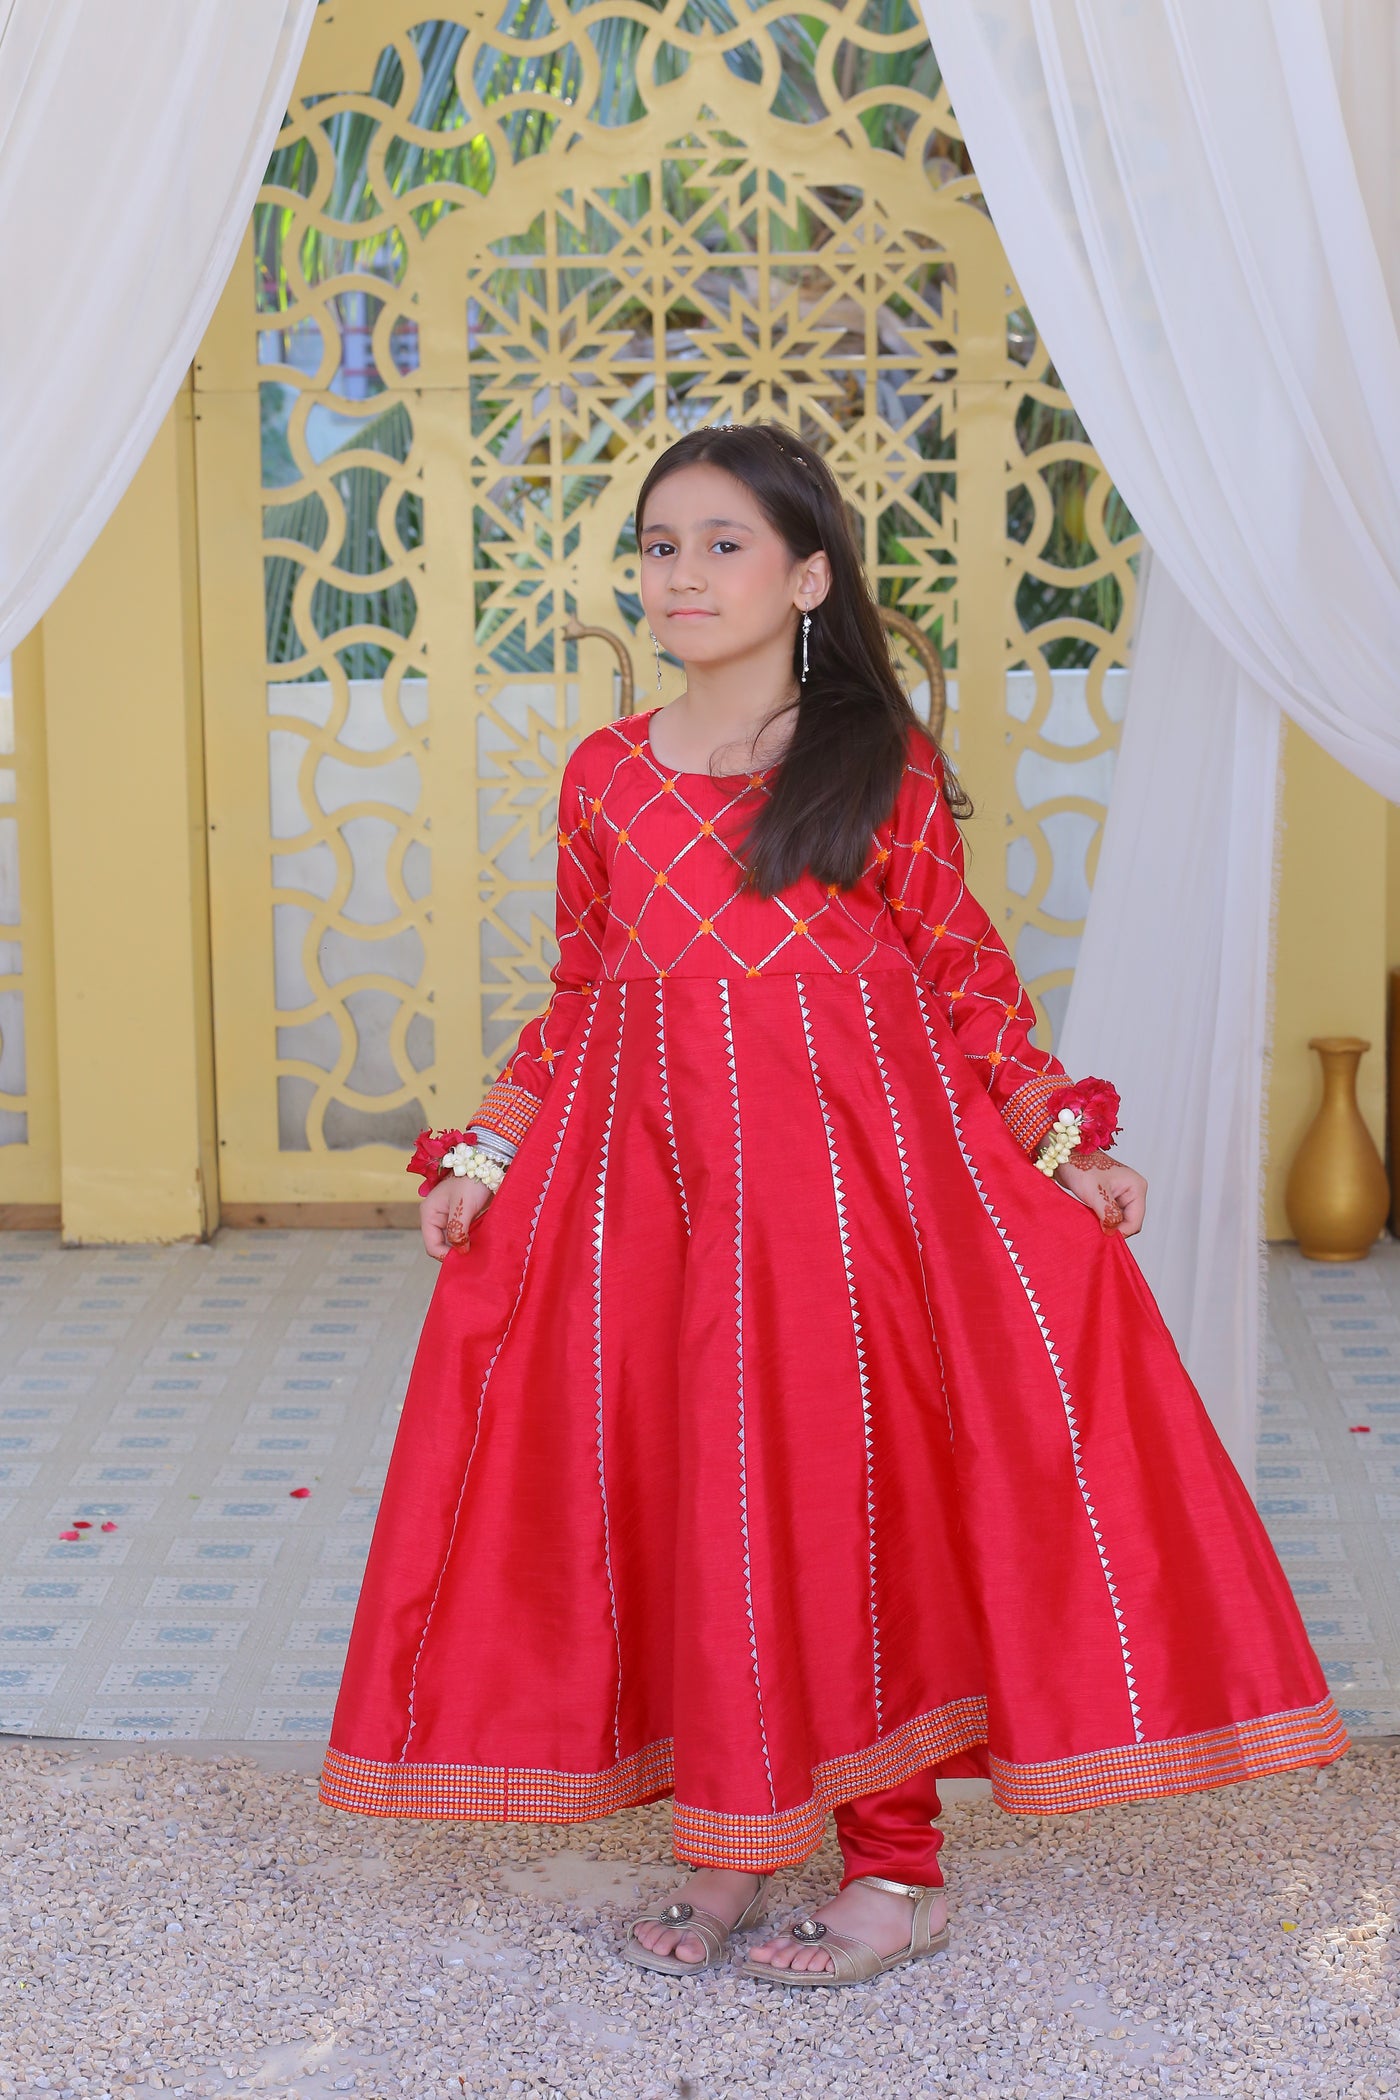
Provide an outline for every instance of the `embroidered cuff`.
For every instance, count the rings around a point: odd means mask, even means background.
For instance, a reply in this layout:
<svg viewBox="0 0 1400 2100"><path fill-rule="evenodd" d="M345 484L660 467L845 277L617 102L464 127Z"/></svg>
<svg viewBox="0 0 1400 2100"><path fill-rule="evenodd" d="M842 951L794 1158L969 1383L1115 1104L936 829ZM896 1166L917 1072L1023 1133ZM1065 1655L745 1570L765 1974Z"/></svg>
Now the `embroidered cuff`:
<svg viewBox="0 0 1400 2100"><path fill-rule="evenodd" d="M494 1132L517 1147L523 1139L540 1107L540 1100L526 1089L500 1078L492 1085L482 1103L471 1119L471 1127Z"/></svg>
<svg viewBox="0 0 1400 2100"><path fill-rule="evenodd" d="M1068 1075L1047 1073L1036 1076L1019 1087L1001 1106L1001 1113L1016 1144L1029 1155L1034 1155L1055 1121L1057 1097L1075 1085Z"/></svg>

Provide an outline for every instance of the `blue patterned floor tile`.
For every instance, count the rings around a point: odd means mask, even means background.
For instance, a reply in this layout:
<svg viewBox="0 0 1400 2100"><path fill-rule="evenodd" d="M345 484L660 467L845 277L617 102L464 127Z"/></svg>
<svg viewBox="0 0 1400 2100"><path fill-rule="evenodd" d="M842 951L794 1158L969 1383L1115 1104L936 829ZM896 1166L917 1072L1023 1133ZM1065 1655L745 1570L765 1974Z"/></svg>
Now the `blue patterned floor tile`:
<svg viewBox="0 0 1400 2100"><path fill-rule="evenodd" d="M206 1568L221 1567L254 1567L269 1568L275 1565L282 1549L281 1540L241 1537L225 1539L179 1538L172 1542L165 1555L165 1565Z"/></svg>
<svg viewBox="0 0 1400 2100"><path fill-rule="evenodd" d="M51 1660L18 1662L7 1652L0 1656L0 1698L7 1702L18 1695L50 1697L60 1684L65 1670L64 1662Z"/></svg>
<svg viewBox="0 0 1400 2100"><path fill-rule="evenodd" d="M287 1651L303 1650L344 1652L348 1646L350 1634L350 1624L348 1616L340 1619L322 1622L310 1619L297 1619L290 1624L281 1643L282 1648Z"/></svg>
<svg viewBox="0 0 1400 2100"><path fill-rule="evenodd" d="M174 1484L181 1471L179 1464L134 1457L129 1459L105 1458L75 1468L71 1476L74 1487L81 1489L86 1495L114 1493L125 1495L133 1488L167 1488Z"/></svg>
<svg viewBox="0 0 1400 2100"><path fill-rule="evenodd" d="M248 1731L248 1739L255 1741L304 1741L323 1742L328 1738L332 1713L332 1701L315 1708L291 1710L258 1706L254 1711Z"/></svg>
<svg viewBox="0 0 1400 2100"><path fill-rule="evenodd" d="M1262 1516L1269 1522L1293 1518L1337 1521L1338 1511L1335 1496L1327 1494L1307 1494L1291 1495L1266 1493L1258 1496L1258 1507Z"/></svg>
<svg viewBox="0 0 1400 2100"><path fill-rule="evenodd" d="M210 1711L207 1706L142 1706L115 1704L109 1707L90 1707L73 1732L79 1738L120 1741L185 1741L199 1738L203 1733Z"/></svg>
<svg viewBox="0 0 1400 2100"><path fill-rule="evenodd" d="M338 1690L342 1668L297 1664L278 1664L268 1673L264 1689L271 1694L329 1694L333 1697Z"/></svg>
<svg viewBox="0 0 1400 2100"><path fill-rule="evenodd" d="M171 1453L185 1455L195 1451L198 1437L193 1429L175 1430L151 1425L144 1429L126 1428L119 1431L110 1431L94 1440L94 1448L102 1456L133 1459L145 1454Z"/></svg>
<svg viewBox="0 0 1400 2100"><path fill-rule="evenodd" d="M1356 1577L1349 1567L1323 1572L1304 1574L1296 1572L1290 1575L1290 1584L1296 1599L1305 1606L1317 1599L1326 1599L1330 1601L1360 1601L1360 1591Z"/></svg>
<svg viewBox="0 0 1400 2100"><path fill-rule="evenodd" d="M22 1617L16 1614L0 1619L0 1658L12 1664L17 1653L31 1653L37 1650L65 1650L79 1647L94 1623L88 1619L75 1617L68 1609L61 1609L43 1618Z"/></svg>
<svg viewBox="0 0 1400 2100"><path fill-rule="evenodd" d="M249 1408L245 1419L249 1426L305 1424L334 1429L344 1423L347 1409L343 1400L308 1395L294 1399L259 1401Z"/></svg>
<svg viewBox="0 0 1400 2100"><path fill-rule="evenodd" d="M129 1557L134 1541L129 1537L95 1537L87 1541L68 1542L59 1540L56 1533L50 1536L32 1537L23 1541L14 1557L19 1567L70 1570L93 1566L109 1569L118 1566Z"/></svg>
<svg viewBox="0 0 1400 2100"><path fill-rule="evenodd" d="M83 1496L49 1504L48 1521L59 1530L76 1518L83 1518L94 1524L109 1520L122 1524L150 1523L160 1506L156 1498L126 1496L114 1489L111 1497L98 1500Z"/></svg>
<svg viewBox="0 0 1400 2100"><path fill-rule="evenodd" d="M143 1600L146 1609L188 1608L192 1609L231 1608L249 1611L259 1608L266 1585L265 1578L210 1572L197 1575L156 1577L151 1583Z"/></svg>
<svg viewBox="0 0 1400 2100"><path fill-rule="evenodd" d="M362 1568L368 1555L369 1540L367 1536L357 1538L333 1532L322 1539L318 1548L317 1558L321 1565ZM1395 1551L1400 1555L1400 1543Z"/></svg>
<svg viewBox="0 0 1400 2100"><path fill-rule="evenodd" d="M1376 1634L1367 1615L1361 1611L1344 1611L1333 1606L1304 1609L1304 1622L1311 1640L1321 1649L1324 1644L1344 1643L1349 1648L1376 1648Z"/></svg>
<svg viewBox="0 0 1400 2100"><path fill-rule="evenodd" d="M111 1588L112 1573L83 1572L74 1570L64 1574L56 1572L6 1576L0 1579L0 1614L45 1612L62 1608L67 1611L100 1606Z"/></svg>
<svg viewBox="0 0 1400 2100"><path fill-rule="evenodd" d="M153 1664L119 1661L108 1666L97 1688L99 1694L149 1697L165 1695L209 1696L219 1692L226 1676L226 1667L217 1665Z"/></svg>
<svg viewBox="0 0 1400 2100"><path fill-rule="evenodd" d="M1274 1548L1290 1577L1295 1566L1319 1561L1340 1563L1346 1560L1345 1548L1340 1534L1298 1534L1290 1532L1281 1533L1271 1524L1270 1529Z"/></svg>
<svg viewBox="0 0 1400 2100"><path fill-rule="evenodd" d="M126 1650L169 1654L192 1651L218 1653L232 1652L240 1646L248 1630L248 1621L147 1618L137 1617L128 1628L121 1645Z"/></svg>
<svg viewBox="0 0 1400 2100"><path fill-rule="evenodd" d="M219 1346L207 1345L198 1347L158 1346L149 1352L144 1361L144 1367L151 1377L181 1372L183 1366L198 1365L201 1380L213 1372L228 1371L239 1363L245 1351L234 1343Z"/></svg>
<svg viewBox="0 0 1400 2100"><path fill-rule="evenodd" d="M1330 1690L1335 1694L1356 1688L1362 1690L1389 1689L1386 1672L1382 1660L1377 1656L1362 1655L1342 1659L1323 1656L1319 1658Z"/></svg>
<svg viewBox="0 0 1400 2100"><path fill-rule="evenodd" d="M352 1610L358 1598L359 1586L358 1579L313 1578L305 1587L300 1598L301 1607L308 1611L323 1611L333 1609Z"/></svg>
<svg viewBox="0 0 1400 2100"><path fill-rule="evenodd" d="M158 1396L140 1396L121 1400L112 1405L111 1416L112 1423L133 1427L186 1425L198 1430L210 1422L212 1404L206 1399L196 1399L180 1394L171 1393Z"/></svg>
<svg viewBox="0 0 1400 2100"><path fill-rule="evenodd" d="M128 1395L178 1396L220 1396L228 1389L229 1381L227 1374L219 1371L207 1371L191 1365L179 1371L142 1369L126 1380L125 1390Z"/></svg>
<svg viewBox="0 0 1400 2100"><path fill-rule="evenodd" d="M85 1395L92 1390L96 1382L94 1375L50 1372L42 1375L33 1371L18 1372L10 1371L0 1378L0 1396L52 1396Z"/></svg>
<svg viewBox="0 0 1400 2100"><path fill-rule="evenodd" d="M274 1370L280 1371L288 1378L346 1373L362 1369L368 1358L368 1348L361 1345L323 1346L309 1344L289 1345L274 1351L273 1362Z"/></svg>
<svg viewBox="0 0 1400 2100"><path fill-rule="evenodd" d="M0 1734L23 1736L41 1735L44 1731L44 1721L50 1701L45 1696L7 1695L0 1697Z"/></svg>
<svg viewBox="0 0 1400 2100"><path fill-rule="evenodd" d="M285 1496L275 1499L262 1497L228 1498L215 1496L201 1499L197 1507L191 1511L192 1520L197 1523L225 1523L231 1526L289 1524L296 1520L298 1504Z"/></svg>

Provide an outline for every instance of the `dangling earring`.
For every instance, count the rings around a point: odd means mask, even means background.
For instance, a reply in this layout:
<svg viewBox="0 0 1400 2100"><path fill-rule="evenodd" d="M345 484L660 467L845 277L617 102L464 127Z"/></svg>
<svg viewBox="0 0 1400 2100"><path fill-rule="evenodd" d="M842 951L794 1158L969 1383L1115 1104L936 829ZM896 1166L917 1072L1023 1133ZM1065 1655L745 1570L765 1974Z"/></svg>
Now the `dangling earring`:
<svg viewBox="0 0 1400 2100"><path fill-rule="evenodd" d="M812 622L810 611L804 609L802 624L802 653L801 682L807 682L809 671L809 656L808 652L809 638Z"/></svg>
<svg viewBox="0 0 1400 2100"><path fill-rule="evenodd" d="M657 687L658 693L662 688L662 654L659 641L653 632L649 630L655 652L657 679Z"/></svg>

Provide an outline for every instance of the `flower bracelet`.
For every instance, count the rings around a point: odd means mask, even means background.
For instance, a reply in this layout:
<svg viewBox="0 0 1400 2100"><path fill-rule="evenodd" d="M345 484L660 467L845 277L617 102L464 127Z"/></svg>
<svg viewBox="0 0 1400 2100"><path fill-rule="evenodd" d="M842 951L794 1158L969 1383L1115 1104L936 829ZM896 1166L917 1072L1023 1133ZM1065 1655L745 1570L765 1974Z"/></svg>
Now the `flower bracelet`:
<svg viewBox="0 0 1400 2100"><path fill-rule="evenodd" d="M406 1171L425 1176L419 1187L419 1196L426 1196L447 1176L476 1179L494 1193L501 1185L514 1151L505 1141L470 1130L453 1130L435 1132L421 1131Z"/></svg>
<svg viewBox="0 0 1400 2100"><path fill-rule="evenodd" d="M1062 1097L1055 1119L1037 1151L1034 1163L1043 1174L1052 1177L1063 1163L1089 1164L1077 1154L1090 1155L1108 1150L1118 1134L1119 1094L1108 1082L1091 1077L1070 1087Z"/></svg>

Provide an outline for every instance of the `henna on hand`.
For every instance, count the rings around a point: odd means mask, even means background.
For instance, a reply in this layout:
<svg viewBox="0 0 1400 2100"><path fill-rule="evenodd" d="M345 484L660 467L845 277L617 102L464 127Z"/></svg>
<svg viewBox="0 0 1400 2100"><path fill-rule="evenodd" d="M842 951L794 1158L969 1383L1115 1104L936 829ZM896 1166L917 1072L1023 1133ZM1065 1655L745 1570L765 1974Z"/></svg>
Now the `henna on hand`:
<svg viewBox="0 0 1400 2100"><path fill-rule="evenodd" d="M1074 1168L1082 1170L1091 1170L1108 1168L1113 1164L1110 1158L1104 1151L1096 1149L1087 1151L1077 1150L1071 1153L1067 1163Z"/></svg>

